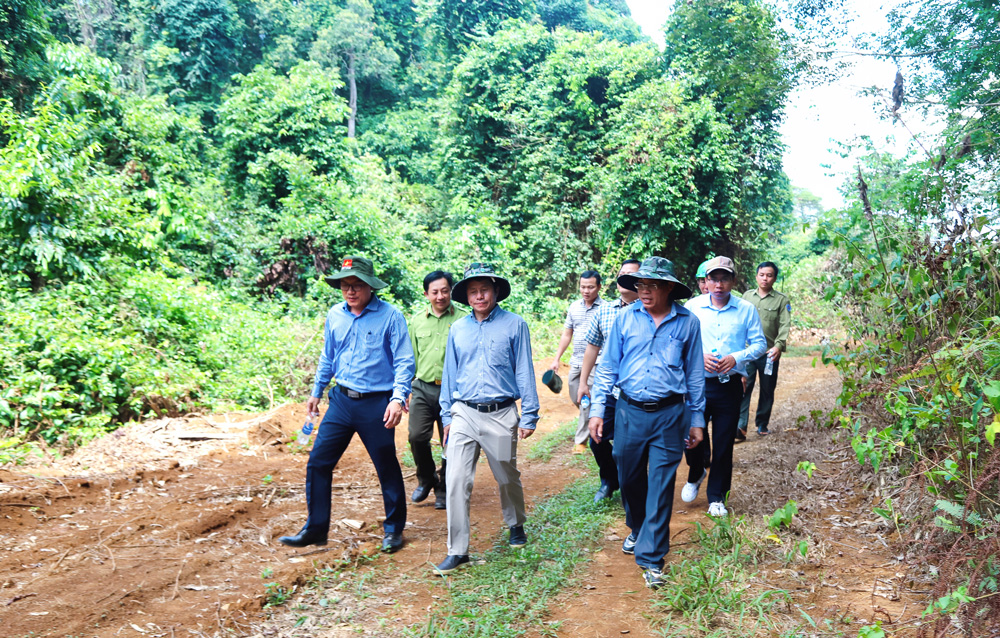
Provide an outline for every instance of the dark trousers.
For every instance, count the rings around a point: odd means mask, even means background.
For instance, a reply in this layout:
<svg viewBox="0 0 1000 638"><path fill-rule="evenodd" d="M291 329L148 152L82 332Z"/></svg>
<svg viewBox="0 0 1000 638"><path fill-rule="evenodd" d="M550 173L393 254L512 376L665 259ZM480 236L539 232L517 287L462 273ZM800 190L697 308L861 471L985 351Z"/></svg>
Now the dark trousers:
<svg viewBox="0 0 1000 638"><path fill-rule="evenodd" d="M706 409L704 414L706 424L711 420L711 438L706 434L702 442L694 448L686 451L686 457L689 467L688 482L697 482L705 471L710 470L707 482L707 496L709 503L726 501L731 489L733 461L733 450L743 392L742 383L739 375L733 374L728 383L720 383L716 377L706 377L705 382Z"/></svg>
<svg viewBox="0 0 1000 638"><path fill-rule="evenodd" d="M621 400L616 409L616 437L613 449L619 472L622 494L632 521L630 526L636 538L635 561L641 567L662 568L669 549L669 524L671 515L676 471L682 459L687 428L684 419L684 406L680 402L650 414Z"/></svg>
<svg viewBox="0 0 1000 638"><path fill-rule="evenodd" d="M612 441L615 437L615 418L617 399L610 394L606 396L603 430L600 443L595 443L593 439L589 438L589 445L599 469L599 474L602 484L608 484L612 491L619 489L621 485L618 468L614 457ZM627 503L623 491L620 495L625 512L627 526L632 527L632 522Z"/></svg>
<svg viewBox="0 0 1000 638"><path fill-rule="evenodd" d="M403 532L406 519L406 501L401 469L397 459L393 430L385 427L383 418L391 393L380 393L360 399L352 399L335 389L330 394L330 404L321 423L306 469L306 491L308 514L306 531L324 534L330 529L332 472L348 446L355 432L359 435L375 467L381 486L386 517L383 530L388 533Z"/></svg>
<svg viewBox="0 0 1000 638"><path fill-rule="evenodd" d="M773 370L771 375L765 375L764 371L767 361L767 354L761 357L747 362L746 366L748 375L747 388L740 408L739 428L745 432L748 426L750 401L756 378L760 377L760 387L757 408L755 416L755 424L757 431L767 431L774 401L774 395L777 383L780 360L773 362Z"/></svg>
<svg viewBox="0 0 1000 638"><path fill-rule="evenodd" d="M436 473L434 460L430 443L436 423L440 440L444 442L443 425L441 419L441 410L439 402L440 386L417 379L413 379L408 430L410 448L416 467L416 475L420 486L434 487L436 491L445 489L444 472Z"/></svg>

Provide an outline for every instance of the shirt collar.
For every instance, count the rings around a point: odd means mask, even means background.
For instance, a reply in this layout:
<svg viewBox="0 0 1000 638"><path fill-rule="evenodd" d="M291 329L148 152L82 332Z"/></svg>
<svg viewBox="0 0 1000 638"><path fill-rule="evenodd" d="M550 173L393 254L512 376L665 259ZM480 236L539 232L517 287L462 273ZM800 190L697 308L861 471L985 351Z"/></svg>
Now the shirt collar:
<svg viewBox="0 0 1000 638"><path fill-rule="evenodd" d="M581 298L580 300L585 310L589 310L591 308L596 308L602 305L603 301L599 295L588 309L587 305L586 307L586 302Z"/></svg>
<svg viewBox="0 0 1000 638"><path fill-rule="evenodd" d="M720 309L716 307L712 304L711 296L710 292L702 295L698 298L698 302L701 307L709 308L718 312L721 312L731 307L737 308L736 296L730 293L729 299L726 305Z"/></svg>
<svg viewBox="0 0 1000 638"><path fill-rule="evenodd" d="M496 305L487 317L486 319L481 322L477 319L474 311L469 313L469 317L474 321L478 323L484 323L492 321L497 315L501 310L500 306Z"/></svg>
<svg viewBox="0 0 1000 638"><path fill-rule="evenodd" d="M453 303L450 303L449 306L443 314L442 316L447 315L455 315L455 308ZM438 318L433 312L433 308L429 304L425 311L425 317L432 317Z"/></svg>
<svg viewBox="0 0 1000 638"><path fill-rule="evenodd" d="M668 313L661 324L671 319L678 314L679 305L675 302L671 301ZM633 302L633 311L636 312L645 314L652 320L651 316L639 299L637 302Z"/></svg>
<svg viewBox="0 0 1000 638"><path fill-rule="evenodd" d="M358 316L360 316L368 312L376 312L380 307L382 302L374 293L371 299L367 305ZM345 301L340 305L346 313L354 316L350 309L349 304Z"/></svg>

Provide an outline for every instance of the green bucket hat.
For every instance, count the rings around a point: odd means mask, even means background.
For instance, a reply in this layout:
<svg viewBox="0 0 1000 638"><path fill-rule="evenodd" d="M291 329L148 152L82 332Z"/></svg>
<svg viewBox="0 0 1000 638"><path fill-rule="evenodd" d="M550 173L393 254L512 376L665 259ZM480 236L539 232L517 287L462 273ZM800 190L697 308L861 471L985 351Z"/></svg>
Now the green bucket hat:
<svg viewBox="0 0 1000 638"><path fill-rule="evenodd" d="M692 294L690 289L676 278L673 263L668 259L653 256L642 262L638 271L619 276L617 280L621 286L632 291L636 291L636 283L638 279L652 279L673 282L675 285L671 293L671 300L689 298Z"/></svg>
<svg viewBox="0 0 1000 638"><path fill-rule="evenodd" d="M713 260L709 259L701 263L698 267L695 275L696 279L703 279L707 277L707 265Z"/></svg>
<svg viewBox="0 0 1000 638"><path fill-rule="evenodd" d="M375 276L373 264L371 260L360 256L351 256L343 259L340 270L325 277L325 281L333 287L337 288L341 287L339 281L348 277L354 276L370 286L374 290L379 290L389 285Z"/></svg>
<svg viewBox="0 0 1000 638"><path fill-rule="evenodd" d="M480 263L471 263L465 270L463 279L456 283L452 291L452 299L464 305L469 305L467 291L468 282L474 279L488 279L492 281L496 290L496 301L500 302L510 296L511 286L508 280L497 275L492 264Z"/></svg>

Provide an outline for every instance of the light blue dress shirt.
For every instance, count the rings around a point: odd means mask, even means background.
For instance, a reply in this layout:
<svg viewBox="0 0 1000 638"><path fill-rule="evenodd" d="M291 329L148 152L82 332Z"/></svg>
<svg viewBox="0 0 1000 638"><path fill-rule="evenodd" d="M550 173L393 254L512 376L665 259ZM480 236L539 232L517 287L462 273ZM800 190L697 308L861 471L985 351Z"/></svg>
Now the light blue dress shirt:
<svg viewBox="0 0 1000 638"><path fill-rule="evenodd" d="M766 340L762 330L759 314L753 305L731 294L727 303L721 310L712 305L710 294L703 294L688 301L685 307L697 316L701 323L701 335L704 354L710 354L715 348L720 356L733 355L737 365L729 372L747 377L746 362L761 357L766 350ZM718 373L705 372L707 377L719 377Z"/></svg>
<svg viewBox="0 0 1000 638"><path fill-rule="evenodd" d="M686 403L691 415L691 427L704 427L705 396L704 391L704 364L700 344L701 340L700 323L692 313L676 303L672 303L669 313L658 326L640 301L619 311L604 344L604 353L596 373L596 381L593 387L590 417L603 417L605 398L617 383L622 393L637 401L656 401L675 394L686 394Z"/></svg>
<svg viewBox="0 0 1000 638"><path fill-rule="evenodd" d="M346 302L334 305L328 313L325 326L324 346L319 359L312 396L320 398L332 379L338 384L361 393L392 391L392 397L404 400L409 395L415 368L415 361L405 319L399 310L374 296L360 315L353 315Z"/></svg>
<svg viewBox="0 0 1000 638"><path fill-rule="evenodd" d="M495 403L509 398L521 399L520 428L535 429L538 418L539 404L536 388L528 326L522 317L496 306L485 320L479 321L473 313L458 320L451 327L447 344L440 400L443 426L452 422L451 406L456 401L475 403Z"/></svg>

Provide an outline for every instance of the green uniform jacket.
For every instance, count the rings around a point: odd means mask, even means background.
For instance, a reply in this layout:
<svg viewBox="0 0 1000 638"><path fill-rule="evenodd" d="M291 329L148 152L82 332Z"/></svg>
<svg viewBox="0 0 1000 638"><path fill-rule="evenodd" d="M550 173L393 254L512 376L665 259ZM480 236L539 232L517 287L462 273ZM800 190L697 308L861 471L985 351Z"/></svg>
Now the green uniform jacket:
<svg viewBox="0 0 1000 638"><path fill-rule="evenodd" d="M436 317L429 306L415 313L408 322L408 329L416 361L416 371L415 378L430 384L440 384L442 378L445 354L450 327L453 323L468 314L456 308L453 303L441 317Z"/></svg>
<svg viewBox="0 0 1000 638"><path fill-rule="evenodd" d="M776 345L783 353L786 349L790 324L791 307L789 297L773 289L767 296L761 297L756 288L745 292L742 298L756 307L760 316L763 332L767 341L768 350Z"/></svg>

